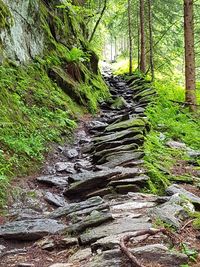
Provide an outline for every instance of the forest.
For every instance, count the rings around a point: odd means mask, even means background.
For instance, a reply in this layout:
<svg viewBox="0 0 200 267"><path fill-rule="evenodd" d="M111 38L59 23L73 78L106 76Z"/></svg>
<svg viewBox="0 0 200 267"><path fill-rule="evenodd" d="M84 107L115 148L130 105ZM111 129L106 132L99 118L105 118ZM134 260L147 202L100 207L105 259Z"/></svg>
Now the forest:
<svg viewBox="0 0 200 267"><path fill-rule="evenodd" d="M200 267L200 0L0 0L0 207L0 267L159 267Z"/></svg>

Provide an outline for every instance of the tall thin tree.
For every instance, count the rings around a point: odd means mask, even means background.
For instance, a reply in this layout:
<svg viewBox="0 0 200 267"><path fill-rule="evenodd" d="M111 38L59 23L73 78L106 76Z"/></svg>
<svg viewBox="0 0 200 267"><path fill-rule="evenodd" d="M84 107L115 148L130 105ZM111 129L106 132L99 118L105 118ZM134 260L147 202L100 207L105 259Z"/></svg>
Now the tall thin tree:
<svg viewBox="0 0 200 267"><path fill-rule="evenodd" d="M148 17L149 23L149 42L150 50L149 48L150 52L150 63L151 75L151 79L153 82L155 77L154 64L154 59L153 42L153 33L152 16L152 0L148 0L148 9L149 17L148 15L149 19Z"/></svg>
<svg viewBox="0 0 200 267"><path fill-rule="evenodd" d="M128 22L129 38L129 73L132 74L133 70L133 66L132 62L133 56L133 49L132 36L132 32L131 17L131 0L128 0Z"/></svg>
<svg viewBox="0 0 200 267"><path fill-rule="evenodd" d="M140 69L142 73L145 73L146 71L146 44L145 27L145 9L144 0L140 0L140 34L141 40L140 63Z"/></svg>
<svg viewBox="0 0 200 267"><path fill-rule="evenodd" d="M185 100L189 105L191 111L195 111L196 109L196 105L197 101L196 100L196 83L195 64L195 60L194 39L194 19L193 4L193 0L184 0L184 29L185 49L185 79L186 89Z"/></svg>

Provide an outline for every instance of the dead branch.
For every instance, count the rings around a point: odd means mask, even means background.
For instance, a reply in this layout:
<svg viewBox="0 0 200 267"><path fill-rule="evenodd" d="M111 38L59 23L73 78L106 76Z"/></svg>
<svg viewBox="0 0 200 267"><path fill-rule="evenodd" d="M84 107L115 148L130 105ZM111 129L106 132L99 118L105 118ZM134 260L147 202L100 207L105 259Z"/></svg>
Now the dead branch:
<svg viewBox="0 0 200 267"><path fill-rule="evenodd" d="M132 239L139 236L147 235L147 237L145 239L149 237L150 236L155 235L159 233L162 233L168 236L172 241L174 243L176 239L176 236L168 230L164 228L159 229L155 229L151 228L152 229L138 231L133 234L122 237L120 241L120 249L126 256L130 261L132 266L135 267L145 267L144 265L140 263L134 255L128 250L127 243Z"/></svg>

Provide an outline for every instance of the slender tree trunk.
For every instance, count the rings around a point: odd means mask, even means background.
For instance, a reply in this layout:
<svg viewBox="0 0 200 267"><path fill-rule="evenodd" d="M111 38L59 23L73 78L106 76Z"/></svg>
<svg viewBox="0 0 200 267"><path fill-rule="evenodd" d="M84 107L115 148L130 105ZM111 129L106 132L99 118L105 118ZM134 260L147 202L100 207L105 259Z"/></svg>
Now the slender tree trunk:
<svg viewBox="0 0 200 267"><path fill-rule="evenodd" d="M189 103L190 103L190 109L191 111L195 111L197 102L196 101L196 88L195 61L194 40L194 23L193 4L193 0L184 0L184 27L185 47L185 74L186 90L185 101Z"/></svg>
<svg viewBox="0 0 200 267"><path fill-rule="evenodd" d="M153 82L155 77L154 66L154 59L153 42L153 35L152 18L152 0L148 0L148 4L149 20L149 37L150 53L150 62L151 74L151 78Z"/></svg>
<svg viewBox="0 0 200 267"><path fill-rule="evenodd" d="M138 34L137 41L138 49L137 53L138 61L138 67L137 67L139 71L140 67L140 22L139 18L140 14L139 9L139 5L138 3L137 10L137 24Z"/></svg>
<svg viewBox="0 0 200 267"><path fill-rule="evenodd" d="M128 0L128 20L129 36L129 74L132 74L133 70L132 60L133 58L132 51L133 47L132 42L132 32L131 17L131 0Z"/></svg>
<svg viewBox="0 0 200 267"><path fill-rule="evenodd" d="M146 51L145 46L146 42L145 29L145 13L144 0L140 0L140 26L141 42L141 47L140 64L140 68L141 72L145 74L146 72Z"/></svg>
<svg viewBox="0 0 200 267"><path fill-rule="evenodd" d="M104 0L104 5L99 17L99 18L96 23L93 30L89 40L90 43L92 41L97 29L97 28L101 21L105 11L107 7L107 0Z"/></svg>

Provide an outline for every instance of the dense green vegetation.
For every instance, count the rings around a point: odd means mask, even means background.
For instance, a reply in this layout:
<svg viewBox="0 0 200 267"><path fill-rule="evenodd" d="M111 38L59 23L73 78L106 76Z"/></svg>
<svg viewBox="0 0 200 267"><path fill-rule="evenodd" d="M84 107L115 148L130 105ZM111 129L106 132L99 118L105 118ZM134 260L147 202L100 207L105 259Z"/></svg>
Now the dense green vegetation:
<svg viewBox="0 0 200 267"><path fill-rule="evenodd" d="M80 12L78 6L70 4L59 7L52 3L50 7L40 1L41 12L37 18L44 30L45 36L45 50L43 56L37 56L32 62L25 65L19 65L15 62L4 58L3 63L0 67L0 102L1 106L0 113L0 205L4 201L10 178L16 176L22 176L36 171L44 159L44 156L51 146L52 142L69 142L72 137L72 132L81 116L87 112L95 113L98 109L98 102L110 96L108 90L99 73L98 68L98 59L92 50L89 49L81 27L81 22L83 25L83 19L80 15L75 19L74 14ZM0 14L1 28L9 28L11 20L9 10L4 3L0 9ZM3 51L3 45L0 49L0 55ZM62 41L57 38L61 36Z"/></svg>

